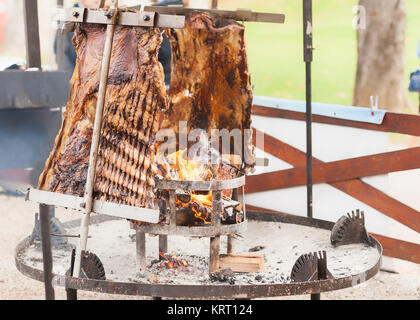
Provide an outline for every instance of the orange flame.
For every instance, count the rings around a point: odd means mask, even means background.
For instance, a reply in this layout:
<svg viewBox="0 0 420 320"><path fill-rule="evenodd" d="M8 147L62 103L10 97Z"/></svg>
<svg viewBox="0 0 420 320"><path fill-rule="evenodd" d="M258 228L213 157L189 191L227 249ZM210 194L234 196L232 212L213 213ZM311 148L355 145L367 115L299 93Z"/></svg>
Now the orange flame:
<svg viewBox="0 0 420 320"><path fill-rule="evenodd" d="M203 164L193 160L188 159L186 155L187 148L170 154L167 158L170 163L170 169L177 173L177 180L198 181L206 181L213 177L213 173L210 168L214 168L209 164ZM211 191L207 194L198 194L190 191L191 198L191 202L196 202L208 207L212 207L212 193ZM206 220L204 214L188 203L183 203L177 199L176 202L183 207L190 207L193 211L195 217L202 220L205 224L209 224L210 222ZM169 171L167 175L170 180L172 175Z"/></svg>

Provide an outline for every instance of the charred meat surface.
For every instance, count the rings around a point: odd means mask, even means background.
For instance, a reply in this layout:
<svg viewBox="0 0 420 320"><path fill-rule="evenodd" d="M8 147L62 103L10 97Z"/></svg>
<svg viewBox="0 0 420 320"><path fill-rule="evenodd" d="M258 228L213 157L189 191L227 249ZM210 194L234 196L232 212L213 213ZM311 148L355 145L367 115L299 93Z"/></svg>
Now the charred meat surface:
<svg viewBox="0 0 420 320"><path fill-rule="evenodd" d="M207 13L191 13L186 16L185 29L171 29L166 31L172 45L172 70L169 94L170 98L169 112L165 114L165 118L162 125L163 128L172 128L178 135L179 131L179 121L187 121L187 131L194 129L204 129L210 136L212 129L227 130L231 132L235 129L239 130L244 138L244 151L240 145L232 149L233 141L230 150L219 150L223 153L235 154L241 156L242 161L246 160L248 166L252 166L254 162L253 150L251 137L244 134L244 130L251 128L251 112L253 95L248 67L245 39L245 27L231 19L218 19Z"/></svg>
<svg viewBox="0 0 420 320"><path fill-rule="evenodd" d="M96 179L94 189L94 195L96 199L137 206L152 206L154 196L153 192L154 182L152 171L155 154L155 135L159 127L159 120L162 114L167 109L168 103L164 83L164 75L162 67L158 60L158 52L162 39L159 29L135 27L116 26L111 60L96 171ZM68 194L83 196L87 173L99 82L100 67L105 40L105 26L92 24L81 24L76 29L73 41L77 54L76 66L71 81L71 91L64 115L64 120L44 170L39 179L38 189Z"/></svg>

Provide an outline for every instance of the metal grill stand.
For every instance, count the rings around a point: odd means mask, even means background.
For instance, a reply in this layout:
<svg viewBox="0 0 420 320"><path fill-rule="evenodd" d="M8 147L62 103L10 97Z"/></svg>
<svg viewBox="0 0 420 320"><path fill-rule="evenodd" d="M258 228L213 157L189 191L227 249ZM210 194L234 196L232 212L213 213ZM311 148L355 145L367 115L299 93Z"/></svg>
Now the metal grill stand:
<svg viewBox="0 0 420 320"><path fill-rule="evenodd" d="M57 21L67 22L63 27L62 32L71 32L76 23L98 23L107 25L106 38L101 69L98 96L89 162L88 174L83 202L77 197L33 189L27 191L26 200L36 201L42 205L41 213L45 212L48 205L61 206L84 211L80 226L80 237L76 252L74 267L74 278L79 278L82 252L86 250L89 228L90 213L95 212L102 213L123 218L134 218L129 216L137 216L134 220L154 222L158 214L155 210L119 205L107 202L98 201L93 199L93 187L95 179L96 158L98 151L103 111L105 100L107 81L111 56L114 30L116 25L169 28L184 28L185 14L198 9L172 8L167 9L155 7L142 8L139 13L118 11L118 0L111 0L111 5L109 11L97 10L89 10L85 8L70 8L57 10ZM173 188L163 185L161 189L171 190L172 197L169 204L172 220L167 229L157 226L152 233L159 234L160 249L167 252L167 235L180 233L184 235L196 234L198 236L210 237L210 270L217 270L220 245L220 234L230 235L239 231L242 226L246 225L246 220L242 223L235 225L222 225L220 220L221 200L221 190L237 188L244 185L245 178L229 180L235 182L241 181L239 185L230 185L228 181L212 181L205 186L204 190L213 191L213 217L211 226L202 228L205 232L196 231L192 228L182 229L187 227L178 227L174 221L176 209L174 205L174 192L179 186ZM249 10L223 11L218 10L200 10L211 12L219 17L230 18L242 21L250 21L280 23L284 23L284 15L253 12ZM145 265L145 235L147 227L140 227L136 231L137 238L138 268L143 270ZM42 237L46 264L45 271L45 281L51 277L51 268L49 264L51 260L51 251L48 230L44 228ZM54 299L53 290L46 286L47 298ZM233 252L233 239L229 239L227 252ZM45 215L41 214L41 226L49 222L45 220ZM198 187L190 190L201 190L199 182L191 182L194 186L198 183ZM103 7L104 1L100 1L99 8ZM217 7L217 2L213 1L213 7ZM225 182L224 188L219 187ZM184 185L184 181L177 184ZM25 4L30 2L25 0Z"/></svg>
<svg viewBox="0 0 420 320"><path fill-rule="evenodd" d="M194 236L210 238L209 267L209 273L213 273L219 271L220 235L226 235L228 239L227 253L233 253L233 239L232 235L241 232L246 226L246 215L244 201L244 197L242 197L241 202L244 213L244 218L242 222L235 224L223 224L221 215L222 209L222 190L226 190L234 188L233 197L237 199L238 188L242 187L245 183L245 175L231 180L193 181L156 180L156 187L161 190L169 190L169 196L168 200L160 200L160 215L165 218L166 223L151 225L138 225L131 222L131 228L136 230L136 252L137 270L141 276L146 270L146 233L155 234L159 235L159 252L167 252L168 246L168 235ZM177 225L177 215L179 211L176 206L176 190L182 190L187 192L194 191L212 191L212 199L211 223L207 225L197 226L181 226Z"/></svg>

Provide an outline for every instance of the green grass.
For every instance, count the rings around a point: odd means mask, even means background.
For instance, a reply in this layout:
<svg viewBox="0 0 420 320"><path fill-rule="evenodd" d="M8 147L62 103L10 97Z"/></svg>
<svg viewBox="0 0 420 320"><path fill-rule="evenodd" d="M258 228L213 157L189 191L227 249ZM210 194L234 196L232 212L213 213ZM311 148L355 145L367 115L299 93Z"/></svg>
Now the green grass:
<svg viewBox="0 0 420 320"><path fill-rule="evenodd" d="M247 31L247 41L249 60L255 94L303 100L305 96L305 85L302 40L302 0L219 0L219 7L227 9L244 8L250 8L256 11L275 12L285 13L287 22L283 25L256 23L246 23ZM353 14L352 7L357 4L358 0L313 0L314 47L313 78L313 101L351 105L356 72L357 56L357 48L356 31L352 27ZM409 73L417 69L419 63L416 53L417 43L420 37L420 0L407 0L406 62L406 83L408 89L408 81ZM414 106L418 106L418 94L410 93Z"/></svg>

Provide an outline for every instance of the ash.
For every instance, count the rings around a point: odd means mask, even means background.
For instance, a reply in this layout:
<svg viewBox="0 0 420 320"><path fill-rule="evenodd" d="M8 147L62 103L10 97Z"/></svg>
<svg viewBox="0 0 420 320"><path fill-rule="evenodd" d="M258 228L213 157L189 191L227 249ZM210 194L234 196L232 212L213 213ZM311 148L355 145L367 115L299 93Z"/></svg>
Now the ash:
<svg viewBox="0 0 420 320"><path fill-rule="evenodd" d="M363 244L354 244L333 248L330 243L330 231L297 225L274 222L248 221L248 229L236 242L235 254L256 254L263 255L265 260L265 270L253 273L236 273L225 282L212 280L208 273L209 238L190 238L178 236L168 236L168 254L175 253L177 257L186 261L188 266L169 269L159 263L158 236L146 235L147 262L148 266L147 271L142 274L136 273L136 264L134 236L135 232L129 228L129 223L124 220L113 220L91 225L89 231L88 250L95 253L101 260L105 268L107 280L126 282L157 283L166 284L194 284L198 285L211 284L215 285L228 283L237 285L256 284L269 284L290 282L290 273L297 258L302 254L326 249L328 260L328 268L335 277L342 277L362 272L373 266L379 257L376 249ZM63 274L70 268L71 248L67 247L63 249L53 249L54 273ZM35 245L27 249L23 254L26 261L34 267L42 269L42 254L39 247ZM227 241L226 237L221 237L221 254L226 253ZM79 234L79 227L66 230L68 234ZM69 242L76 246L77 239L69 238Z"/></svg>

